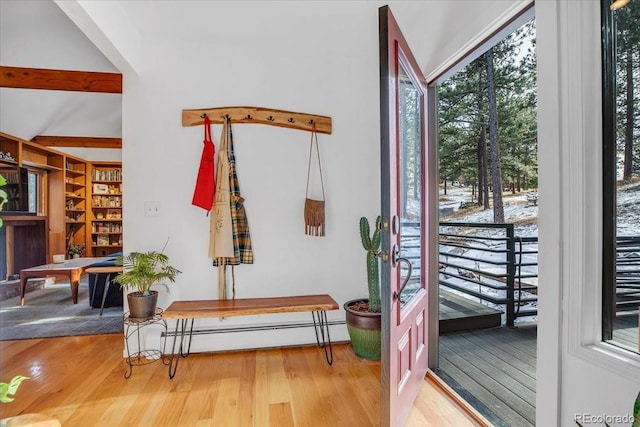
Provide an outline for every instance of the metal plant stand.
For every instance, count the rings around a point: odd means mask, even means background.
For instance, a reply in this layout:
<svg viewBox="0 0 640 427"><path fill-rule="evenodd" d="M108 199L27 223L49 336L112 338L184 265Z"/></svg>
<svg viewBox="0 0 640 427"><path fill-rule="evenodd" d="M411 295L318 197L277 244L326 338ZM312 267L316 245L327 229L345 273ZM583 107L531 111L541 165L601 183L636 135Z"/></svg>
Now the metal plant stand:
<svg viewBox="0 0 640 427"><path fill-rule="evenodd" d="M131 318L128 311L125 313L123 318L125 329L125 340L127 355L126 361L129 368L127 372L123 376L127 379L131 377L133 366L139 366L149 364L161 360L163 364L168 365L170 361L164 357L166 348L167 322L162 317L163 310L157 307L155 313L151 318L143 319ZM141 344L140 331L144 327L157 324L164 328L164 333L160 335L164 337L162 345L162 350L158 349L143 349ZM129 343L129 338L135 334L136 335L137 345L136 351L132 352Z"/></svg>

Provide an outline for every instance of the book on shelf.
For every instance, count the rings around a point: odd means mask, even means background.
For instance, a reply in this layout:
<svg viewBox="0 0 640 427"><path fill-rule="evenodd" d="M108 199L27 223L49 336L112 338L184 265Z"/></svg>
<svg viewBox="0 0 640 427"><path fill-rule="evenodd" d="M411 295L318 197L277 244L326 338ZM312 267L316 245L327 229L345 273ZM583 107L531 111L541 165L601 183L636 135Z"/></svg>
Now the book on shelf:
<svg viewBox="0 0 640 427"><path fill-rule="evenodd" d="M94 169L92 173L92 181L122 181L122 173L120 169L104 170Z"/></svg>
<svg viewBox="0 0 640 427"><path fill-rule="evenodd" d="M108 246L109 244L109 236L106 234L100 234L96 236L96 246Z"/></svg>
<svg viewBox="0 0 640 427"><path fill-rule="evenodd" d="M106 196L94 195L92 198L92 206L96 208L110 208L108 207L116 208L121 207L121 200L120 196Z"/></svg>
<svg viewBox="0 0 640 427"><path fill-rule="evenodd" d="M121 210L117 209L108 209L106 213L106 219L121 219Z"/></svg>
<svg viewBox="0 0 640 427"><path fill-rule="evenodd" d="M96 194L109 194L109 186L106 184L95 184L94 182L93 187L93 193Z"/></svg>
<svg viewBox="0 0 640 427"><path fill-rule="evenodd" d="M117 222L118 223L108 222L93 222L92 229L93 233L121 233L122 229L121 223Z"/></svg>

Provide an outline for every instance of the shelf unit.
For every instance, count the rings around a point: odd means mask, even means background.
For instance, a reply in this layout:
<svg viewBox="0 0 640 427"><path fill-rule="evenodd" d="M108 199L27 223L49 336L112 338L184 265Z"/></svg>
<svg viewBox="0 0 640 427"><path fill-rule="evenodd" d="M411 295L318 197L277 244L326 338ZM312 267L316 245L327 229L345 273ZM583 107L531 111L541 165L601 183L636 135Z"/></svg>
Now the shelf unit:
<svg viewBox="0 0 640 427"><path fill-rule="evenodd" d="M29 141L21 141L19 157L22 166L35 171L39 171L41 178L37 184L46 186L46 191L37 204L38 214L46 216L48 220L48 250L47 259L52 259L52 254L66 254L66 232L64 204L65 203L64 166L65 154Z"/></svg>
<svg viewBox="0 0 640 427"><path fill-rule="evenodd" d="M89 254L96 257L109 255L122 250L122 170L120 162L95 162L90 164L90 187L91 193L90 225Z"/></svg>
<svg viewBox="0 0 640 427"><path fill-rule="evenodd" d="M77 157L4 133L0 131L0 168L15 169L16 165L27 169L36 176L38 190L37 213L20 215L9 212L0 212L5 225L0 236L0 247L8 249L0 267L0 281L7 275L18 273L20 269L52 262L52 254L64 254L69 258L68 249L70 244L79 245L85 244L86 249L82 256L89 257L109 255L122 250L122 197L121 193L122 175L122 162L92 161ZM95 206L90 206L97 195ZM98 246L98 236L103 245Z"/></svg>
<svg viewBox="0 0 640 427"><path fill-rule="evenodd" d="M20 198L17 193L20 191L19 178L16 174L15 167L19 166L19 161L20 145L19 141L13 140L0 134L0 174L6 179L6 185L2 188L7 194L6 206L5 210L9 210L9 206L16 204L19 204Z"/></svg>
<svg viewBox="0 0 640 427"><path fill-rule="evenodd" d="M5 162L11 164L15 164L19 163L20 147L20 141L16 139L11 137L7 134L0 133L0 153L3 153L0 156L0 162ZM11 157L11 160L5 158L5 155Z"/></svg>
<svg viewBox="0 0 640 427"><path fill-rule="evenodd" d="M38 199L36 203L37 212L22 215L0 212L6 225L6 231L1 240L7 249L6 258L6 270L0 266L0 271L7 274L17 273L20 269L51 262L53 254L65 253L65 205L64 164L65 154L5 133L0 132L0 150L1 154L0 165L17 165L37 175Z"/></svg>
<svg viewBox="0 0 640 427"><path fill-rule="evenodd" d="M86 215L87 175L87 161L67 155L65 158L65 177L64 181L65 207L65 242L66 248L65 252L68 256L68 248L72 245L86 245L87 239L86 223L87 219Z"/></svg>
<svg viewBox="0 0 640 427"><path fill-rule="evenodd" d="M29 166L45 170L58 172L62 173L64 165L64 159L65 155L61 152L46 148L32 142L22 140L20 157L20 161L23 166Z"/></svg>

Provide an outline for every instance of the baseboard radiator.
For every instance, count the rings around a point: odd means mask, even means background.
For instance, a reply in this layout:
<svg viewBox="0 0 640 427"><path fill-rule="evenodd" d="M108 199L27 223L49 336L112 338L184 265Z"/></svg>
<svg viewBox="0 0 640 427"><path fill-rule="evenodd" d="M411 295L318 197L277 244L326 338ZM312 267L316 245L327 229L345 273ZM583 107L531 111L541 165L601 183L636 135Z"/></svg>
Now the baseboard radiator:
<svg viewBox="0 0 640 427"><path fill-rule="evenodd" d="M252 331L261 331L285 329L289 329L310 327L314 327L314 322L298 322L296 323L261 324L261 325L242 326L215 328L193 329L192 335L203 335L225 333L231 333ZM326 322L327 326L345 325L346 323L345 319L340 321L330 321ZM175 327L173 331L162 332L161 337L172 337L176 335Z"/></svg>

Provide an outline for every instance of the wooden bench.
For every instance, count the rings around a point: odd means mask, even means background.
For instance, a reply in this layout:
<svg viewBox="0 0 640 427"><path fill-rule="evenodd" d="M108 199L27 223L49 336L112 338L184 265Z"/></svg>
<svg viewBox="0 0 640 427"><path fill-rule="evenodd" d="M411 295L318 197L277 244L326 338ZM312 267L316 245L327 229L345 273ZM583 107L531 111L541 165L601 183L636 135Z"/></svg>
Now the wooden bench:
<svg viewBox="0 0 640 427"><path fill-rule="evenodd" d="M323 295L314 295L262 298L235 299L225 300L208 300L174 301L169 306L162 314L163 320L176 320L176 324L171 353L169 357L169 377L173 378L176 372L179 358L189 356L190 350L194 319L285 313L298 312L312 312L313 324L315 330L317 345L324 350L327 362L330 366L333 361L333 356L326 311L339 309L336 301L328 295ZM176 344L179 338L178 354L176 354Z"/></svg>

